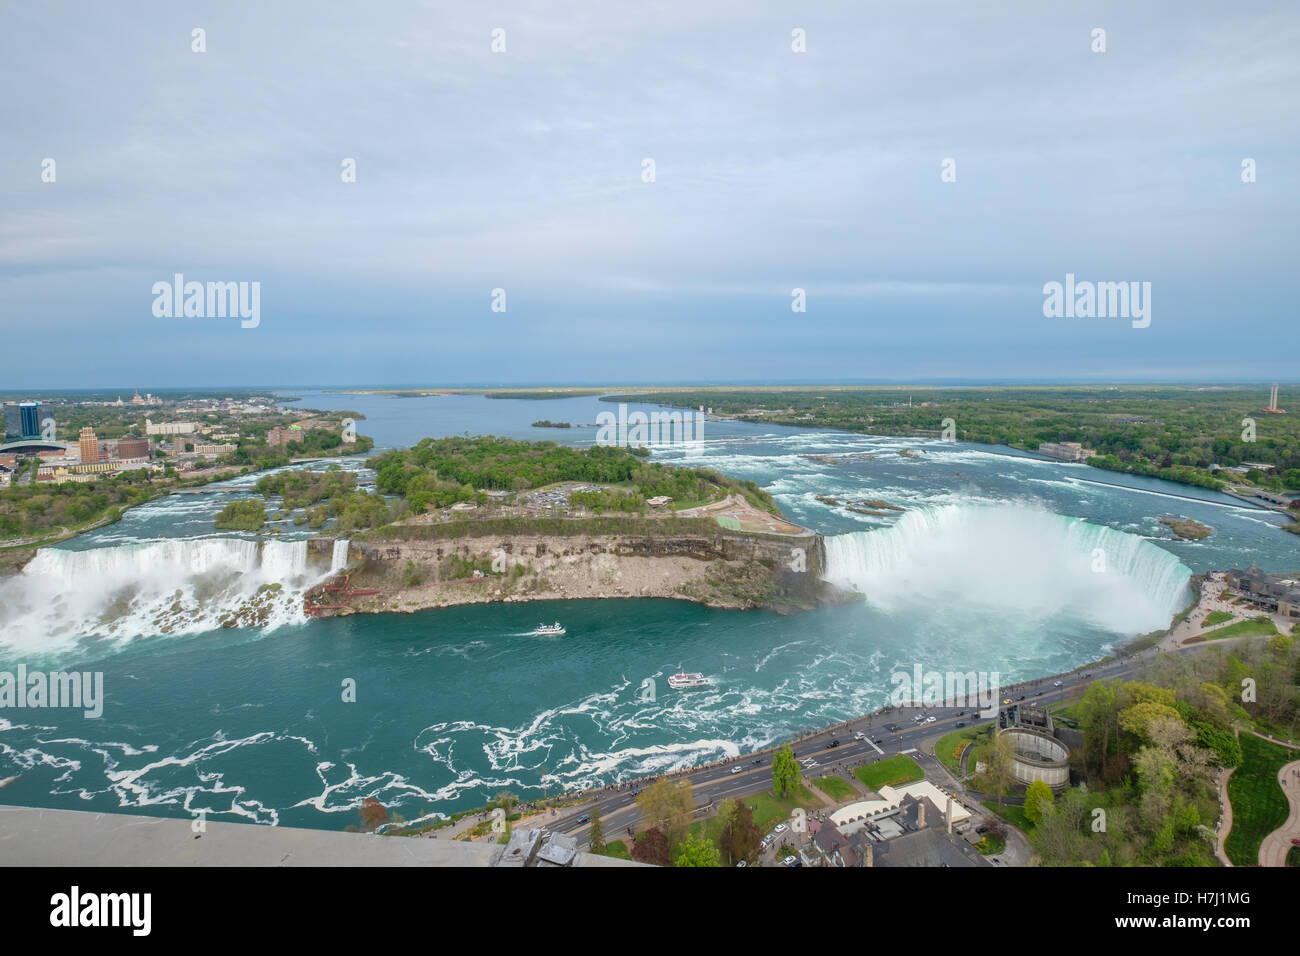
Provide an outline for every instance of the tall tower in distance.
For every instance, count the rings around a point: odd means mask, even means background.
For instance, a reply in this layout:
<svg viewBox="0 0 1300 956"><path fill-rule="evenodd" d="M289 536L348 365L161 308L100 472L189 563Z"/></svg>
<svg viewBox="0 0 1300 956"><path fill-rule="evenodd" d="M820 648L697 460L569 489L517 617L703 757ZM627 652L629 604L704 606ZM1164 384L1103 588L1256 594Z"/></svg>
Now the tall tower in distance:
<svg viewBox="0 0 1300 956"><path fill-rule="evenodd" d="M1265 407L1264 411L1277 414L1285 414L1285 410L1278 407L1278 394L1279 386L1275 382L1272 386L1269 404Z"/></svg>
<svg viewBox="0 0 1300 956"><path fill-rule="evenodd" d="M91 428L85 427L80 430L79 439L80 455L82 464L93 464L99 461L98 441L94 432Z"/></svg>

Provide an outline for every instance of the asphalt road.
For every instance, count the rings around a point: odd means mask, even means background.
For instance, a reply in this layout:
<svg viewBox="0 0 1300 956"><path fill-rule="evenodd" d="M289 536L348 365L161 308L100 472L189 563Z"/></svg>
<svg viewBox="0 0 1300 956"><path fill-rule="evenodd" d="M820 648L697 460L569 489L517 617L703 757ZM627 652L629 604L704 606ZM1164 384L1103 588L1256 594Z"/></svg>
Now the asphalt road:
<svg viewBox="0 0 1300 956"><path fill-rule="evenodd" d="M914 722L915 708L883 710L800 740L791 746L798 761L812 758L817 764L802 771L807 780L913 750L922 757L925 742L952 731L960 721L970 726L992 721L964 708L924 708L924 713L936 719L929 723ZM718 801L772 790L771 761L777 747L756 753L741 756L730 761L672 777L691 781L697 808ZM1065 699L1095 679L1131 678L1137 668L1156 656L1152 650L1077 672L1047 677L1001 688L999 697L1018 703L1052 704ZM544 824L550 829L585 838L590 824L577 822L590 812L594 802L600 809L606 840L628 839L628 828L635 830L642 819L632 790L595 791L592 802L587 802ZM853 741L855 732L865 733L867 740ZM891 723L900 727L897 732L886 729ZM831 740L839 740L839 746L829 747ZM1059 679L1062 687L1052 686Z"/></svg>

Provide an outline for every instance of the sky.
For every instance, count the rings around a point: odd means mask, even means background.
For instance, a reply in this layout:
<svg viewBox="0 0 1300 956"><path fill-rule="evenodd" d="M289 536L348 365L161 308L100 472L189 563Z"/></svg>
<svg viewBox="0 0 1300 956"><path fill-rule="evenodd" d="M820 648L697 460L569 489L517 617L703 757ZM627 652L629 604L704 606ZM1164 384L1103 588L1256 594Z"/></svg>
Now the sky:
<svg viewBox="0 0 1300 956"><path fill-rule="evenodd" d="M0 390L79 387L875 381L1296 381L1300 271L1297 266L1300 5L1283 3L872 2L442 2L6 4L0 53ZM1149 326L1128 318L1045 316L1045 283L1149 282ZM156 314L155 282L258 282L260 309L256 328L229 317Z"/></svg>

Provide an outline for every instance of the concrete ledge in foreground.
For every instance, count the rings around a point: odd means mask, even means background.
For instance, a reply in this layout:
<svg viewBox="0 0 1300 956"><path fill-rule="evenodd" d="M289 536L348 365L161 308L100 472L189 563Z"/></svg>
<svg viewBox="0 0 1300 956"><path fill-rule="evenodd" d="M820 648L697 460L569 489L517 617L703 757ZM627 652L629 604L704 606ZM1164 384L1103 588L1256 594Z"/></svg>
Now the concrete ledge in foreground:
<svg viewBox="0 0 1300 956"><path fill-rule="evenodd" d="M375 835L208 821L204 833L194 834L190 820L51 809L0 806L0 866L84 867L89 866L457 866L482 867L524 865L501 860L508 848L499 844L413 837L380 837ZM641 864L578 852L563 854L569 866L637 866ZM516 834L510 848L529 843L523 831ZM526 865L548 865L534 857Z"/></svg>

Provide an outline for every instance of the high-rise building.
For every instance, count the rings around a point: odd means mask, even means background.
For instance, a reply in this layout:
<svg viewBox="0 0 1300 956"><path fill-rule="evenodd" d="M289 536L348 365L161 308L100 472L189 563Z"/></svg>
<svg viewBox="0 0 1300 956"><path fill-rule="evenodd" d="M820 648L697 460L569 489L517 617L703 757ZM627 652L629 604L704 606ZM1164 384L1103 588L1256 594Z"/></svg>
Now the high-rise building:
<svg viewBox="0 0 1300 956"><path fill-rule="evenodd" d="M3 405L4 414L3 439L6 442L21 438L21 426L19 404L10 402Z"/></svg>
<svg viewBox="0 0 1300 956"><path fill-rule="evenodd" d="M24 402L19 404L20 426L20 438L25 439L35 439L41 436L40 413L40 402L35 402Z"/></svg>
<svg viewBox="0 0 1300 956"><path fill-rule="evenodd" d="M93 464L99 462L99 444L93 429L86 427L81 429L79 437L81 464Z"/></svg>
<svg viewBox="0 0 1300 956"><path fill-rule="evenodd" d="M118 442L118 458L123 459L149 458L149 443L147 438L130 435L121 437Z"/></svg>

